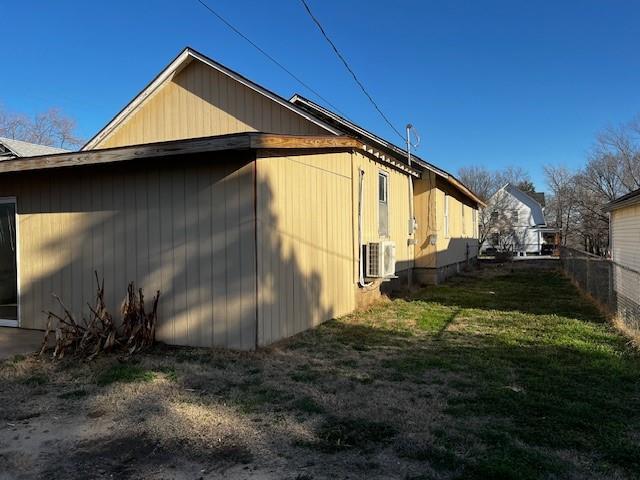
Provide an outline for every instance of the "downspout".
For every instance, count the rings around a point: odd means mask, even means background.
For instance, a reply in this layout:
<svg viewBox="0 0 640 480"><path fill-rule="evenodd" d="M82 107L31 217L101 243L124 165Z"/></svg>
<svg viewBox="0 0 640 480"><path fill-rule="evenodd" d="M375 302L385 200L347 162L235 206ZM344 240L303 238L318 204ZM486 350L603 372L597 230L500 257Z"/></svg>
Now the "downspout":
<svg viewBox="0 0 640 480"><path fill-rule="evenodd" d="M363 228L363 219L362 213L364 197L364 191L363 187L365 171L359 168L359 188L358 211L358 244L359 266L359 286L365 288L370 286L374 283L365 283L364 276L364 265L362 252L363 252L362 234Z"/></svg>
<svg viewBox="0 0 640 480"><path fill-rule="evenodd" d="M413 179L410 173L408 176L409 206L409 212L408 229L409 237L408 242L410 258L407 278L409 291L411 290L413 285L413 270L415 267L415 237L416 225L414 213Z"/></svg>

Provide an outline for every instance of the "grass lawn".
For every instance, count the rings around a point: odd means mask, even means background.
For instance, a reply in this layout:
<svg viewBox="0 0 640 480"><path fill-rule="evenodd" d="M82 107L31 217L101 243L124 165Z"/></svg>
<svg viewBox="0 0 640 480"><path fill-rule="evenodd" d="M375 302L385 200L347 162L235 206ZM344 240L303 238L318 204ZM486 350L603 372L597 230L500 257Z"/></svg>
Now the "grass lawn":
<svg viewBox="0 0 640 480"><path fill-rule="evenodd" d="M81 364L20 357L0 364L0 472L13 472L13 478L261 478L286 479L365 478L436 479L640 478L640 356L563 277L553 271L485 268L406 298L381 303L366 311L335 320L280 345L252 353L161 347L128 361L109 356Z"/></svg>

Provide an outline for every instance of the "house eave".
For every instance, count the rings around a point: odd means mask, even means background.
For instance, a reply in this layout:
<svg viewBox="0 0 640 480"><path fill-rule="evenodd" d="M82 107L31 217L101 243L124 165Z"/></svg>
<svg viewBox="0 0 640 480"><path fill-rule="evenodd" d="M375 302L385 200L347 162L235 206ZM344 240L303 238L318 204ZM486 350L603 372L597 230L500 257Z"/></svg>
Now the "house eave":
<svg viewBox="0 0 640 480"><path fill-rule="evenodd" d="M298 136L252 132L244 133L189 139L184 139L144 144L39 156L10 159L0 162L0 173L20 172L105 164L134 160L211 152L253 150L360 150L382 162L415 177L419 177L420 172L381 154L371 147L352 137L331 135L321 136Z"/></svg>

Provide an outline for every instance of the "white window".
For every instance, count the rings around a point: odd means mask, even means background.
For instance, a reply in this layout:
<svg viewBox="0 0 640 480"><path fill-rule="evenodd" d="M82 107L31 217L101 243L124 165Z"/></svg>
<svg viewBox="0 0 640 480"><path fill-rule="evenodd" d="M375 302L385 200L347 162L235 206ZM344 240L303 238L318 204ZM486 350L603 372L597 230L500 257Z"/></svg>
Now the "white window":
<svg viewBox="0 0 640 480"><path fill-rule="evenodd" d="M449 238L449 196L445 194L444 211L444 234L445 238Z"/></svg>
<svg viewBox="0 0 640 480"><path fill-rule="evenodd" d="M389 237L389 217L388 194L388 176L386 172L379 171L378 176L378 204L379 236L385 238Z"/></svg>
<svg viewBox="0 0 640 480"><path fill-rule="evenodd" d="M379 172L378 177L378 183L379 191L378 189L379 197L379 202L386 203L388 202L388 178L387 174L383 172Z"/></svg>

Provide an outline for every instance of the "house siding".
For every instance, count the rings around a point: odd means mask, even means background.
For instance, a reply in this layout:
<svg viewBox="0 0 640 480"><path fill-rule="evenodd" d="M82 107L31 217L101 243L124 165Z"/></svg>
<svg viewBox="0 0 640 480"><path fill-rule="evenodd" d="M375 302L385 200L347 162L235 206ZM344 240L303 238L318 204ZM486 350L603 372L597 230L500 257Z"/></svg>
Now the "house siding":
<svg viewBox="0 0 640 480"><path fill-rule="evenodd" d="M47 320L42 310L60 311L51 294L56 293L78 318L88 314L86 305L95 303L94 269L104 278L107 306L116 318L129 281L143 288L148 302L157 289L161 292L158 317L157 339L171 344L248 349L255 345L256 306L254 188L252 157L248 154L213 156L209 155L161 161L128 163L126 167L81 167L53 173L41 172L0 176L0 196L16 196L19 239L20 327L44 329Z"/></svg>
<svg viewBox="0 0 640 480"><path fill-rule="evenodd" d="M477 210L477 204L467 198L456 189L431 172L425 172L422 178L414 182L415 207L418 229L416 233L416 278L423 283L437 283L456 272L464 265L478 256L477 225L474 225L473 212ZM448 228L445 228L445 205L448 200ZM434 245L429 240L432 235L437 236Z"/></svg>
<svg viewBox="0 0 640 480"><path fill-rule="evenodd" d="M352 270L353 255L352 248L353 229L351 205L351 165L349 153L322 153L310 155L275 154L260 153L256 163L257 177L257 222L259 290L258 345L265 345L305 330L329 319L348 313L354 309L353 279Z"/></svg>
<svg viewBox="0 0 640 480"><path fill-rule="evenodd" d="M227 134L254 131L298 135L327 135L328 131L228 76L197 60L193 60L170 80L151 95L122 123L93 148L104 148Z"/></svg>
<svg viewBox="0 0 640 480"><path fill-rule="evenodd" d="M361 297L376 298L380 296L380 282L365 290L357 286L359 271L357 218L359 169L365 170L363 222L363 242L379 241L377 201L377 172L384 171L389 177L389 239L396 242L398 269L408 269L410 257L407 242L409 195L407 175L373 160L358 152L340 152L303 155L261 152L257 160L257 227L259 292L258 345L266 345L317 325L321 322L347 314L363 303Z"/></svg>
<svg viewBox="0 0 640 480"><path fill-rule="evenodd" d="M411 253L408 245L409 231L409 179L408 175L377 161L361 152L357 151L353 153L353 169L352 173L353 193L353 222L356 229L358 220L359 170L364 170L363 221L363 243L380 241L378 218L378 172L384 172L388 177L388 204L389 232L388 239L394 241L396 246L396 271L401 272L411 267ZM354 249L356 260L358 255L357 244L357 229L356 231Z"/></svg>
<svg viewBox="0 0 640 480"><path fill-rule="evenodd" d="M640 271L640 205L632 205L611 211L610 224L612 246L611 244L612 259L617 263L635 270Z"/></svg>

